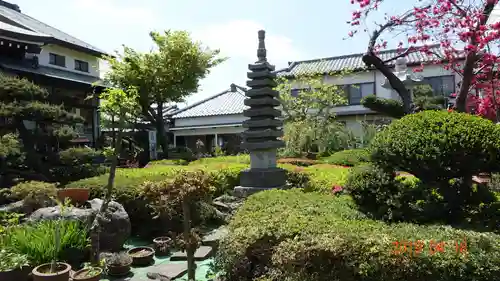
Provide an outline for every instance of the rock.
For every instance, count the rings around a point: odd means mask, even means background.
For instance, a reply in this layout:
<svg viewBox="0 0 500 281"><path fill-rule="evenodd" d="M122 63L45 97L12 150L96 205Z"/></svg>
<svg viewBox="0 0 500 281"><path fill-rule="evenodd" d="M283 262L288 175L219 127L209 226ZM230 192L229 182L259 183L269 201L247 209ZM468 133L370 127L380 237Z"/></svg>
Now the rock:
<svg viewBox="0 0 500 281"><path fill-rule="evenodd" d="M119 251L127 239L129 238L131 230L131 225L129 217L123 206L115 201L111 201L108 206L108 208L100 222L102 229L99 236L100 242L100 246L101 250ZM89 201L91 208L89 209L83 209L74 207L68 208L61 215L61 210L59 206L43 208L37 210L29 217L29 221L34 222L44 220L58 219L61 218L82 221L90 225L101 207L103 200L99 199L94 199Z"/></svg>
<svg viewBox="0 0 500 281"><path fill-rule="evenodd" d="M164 264L161 264L153 267L148 271L147 276L149 278L155 280L172 280L180 277L186 274L187 272L187 263L168 263Z"/></svg>
<svg viewBox="0 0 500 281"><path fill-rule="evenodd" d="M2 206L0 206L0 212L15 213L21 213L23 210L23 200L15 202Z"/></svg>
<svg viewBox="0 0 500 281"><path fill-rule="evenodd" d="M228 195L223 195L213 200L212 205L219 211L223 213L224 213L226 218L230 218L242 204L244 200L244 199Z"/></svg>
<svg viewBox="0 0 500 281"><path fill-rule="evenodd" d="M210 246L215 248L218 247L219 241L223 238L228 234L228 230L226 226L222 226L212 231L207 233L203 238L202 243L203 245Z"/></svg>

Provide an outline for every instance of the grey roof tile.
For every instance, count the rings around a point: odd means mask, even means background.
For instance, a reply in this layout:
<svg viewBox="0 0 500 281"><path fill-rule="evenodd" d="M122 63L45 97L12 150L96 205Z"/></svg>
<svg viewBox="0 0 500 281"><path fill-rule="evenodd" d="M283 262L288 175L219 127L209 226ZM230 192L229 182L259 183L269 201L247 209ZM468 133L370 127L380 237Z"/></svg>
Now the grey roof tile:
<svg viewBox="0 0 500 281"><path fill-rule="evenodd" d="M178 111L171 116L175 119L181 118L200 117L220 115L241 114L248 107L244 105L244 101L246 98L245 93L246 89L236 85L236 91L232 93L231 89L226 90L216 95L210 97Z"/></svg>
<svg viewBox="0 0 500 281"><path fill-rule="evenodd" d="M361 70L366 68L366 67L362 60L363 52L358 54L353 54L341 56L318 59L299 61L290 63L288 68L278 71L278 76L291 76L302 75L323 74L346 70ZM438 44L431 46L431 51L439 55L428 55L421 52L413 52L407 55L408 65L416 65L422 63L431 63L440 57L444 57L443 51ZM387 60L392 58L398 54L397 50L389 50L381 51L379 55L382 60ZM393 65L395 61L393 61L389 64Z"/></svg>
<svg viewBox="0 0 500 281"><path fill-rule="evenodd" d="M106 52L85 42L57 29L27 15L14 10L4 6L0 6L0 16L4 17L31 31L40 35L48 35L52 37L57 40L88 50L94 53L101 54L106 54Z"/></svg>

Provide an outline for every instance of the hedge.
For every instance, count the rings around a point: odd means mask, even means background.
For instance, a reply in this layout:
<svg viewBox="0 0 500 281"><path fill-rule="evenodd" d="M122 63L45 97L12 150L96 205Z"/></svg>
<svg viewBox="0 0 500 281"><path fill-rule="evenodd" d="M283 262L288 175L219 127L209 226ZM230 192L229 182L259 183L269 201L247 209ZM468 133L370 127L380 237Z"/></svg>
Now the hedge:
<svg viewBox="0 0 500 281"><path fill-rule="evenodd" d="M334 196L316 193L305 193L296 189L287 191L279 190L265 191L249 197L228 226L228 234L221 242L215 261L216 269L224 273L224 280L237 280L244 281L257 280L318 281L322 280L367 281L378 280L393 281L400 280L453 281L457 280L492 281L497 280L500 275L500 235L461 230L443 226L421 226L413 224L386 224L382 222L368 219L354 209L353 203L348 196ZM424 243L425 247L419 254L416 250L395 254L395 242L411 241ZM444 242L444 252L432 252L429 248L431 243ZM455 248L459 242L463 246Z"/></svg>
<svg viewBox="0 0 500 281"><path fill-rule="evenodd" d="M361 163L370 161L370 154L368 150L364 149L348 149L350 150L345 150L337 152L327 157L321 159L322 162L325 163L344 166L355 166Z"/></svg>

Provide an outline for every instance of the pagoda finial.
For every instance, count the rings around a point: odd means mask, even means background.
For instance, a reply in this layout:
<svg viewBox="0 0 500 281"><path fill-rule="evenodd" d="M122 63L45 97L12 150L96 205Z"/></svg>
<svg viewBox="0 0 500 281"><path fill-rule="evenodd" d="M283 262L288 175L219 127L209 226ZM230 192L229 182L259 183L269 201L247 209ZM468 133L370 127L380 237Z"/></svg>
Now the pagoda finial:
<svg viewBox="0 0 500 281"><path fill-rule="evenodd" d="M266 54L265 41L265 31L263 30L259 30L258 33L258 38L259 42L258 44L257 55L258 59L257 63L260 63L267 62Z"/></svg>

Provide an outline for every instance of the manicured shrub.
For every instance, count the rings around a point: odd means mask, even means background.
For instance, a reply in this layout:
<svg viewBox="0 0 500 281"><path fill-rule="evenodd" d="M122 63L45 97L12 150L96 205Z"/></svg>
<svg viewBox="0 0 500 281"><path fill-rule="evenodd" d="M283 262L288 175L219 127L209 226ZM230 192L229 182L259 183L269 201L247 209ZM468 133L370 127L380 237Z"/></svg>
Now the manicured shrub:
<svg viewBox="0 0 500 281"><path fill-rule="evenodd" d="M442 226L421 226L407 223L389 224L368 219L354 209L353 203L348 196L336 196L314 193L304 193L299 190L274 190L259 193L249 197L228 226L229 234L221 241L215 264L217 269L225 273L225 280L238 280L242 281L259 280L315 281L332 280L352 281L393 280L437 280L441 281L468 280L497 280L500 273L500 236L492 234L460 230ZM421 241L425 246L418 255L414 246L405 253L394 253L396 242L400 242L398 251L403 249L403 241ZM444 242L444 252L433 253L429 249L430 243ZM459 250L465 251L464 239L466 243L466 253Z"/></svg>
<svg viewBox="0 0 500 281"><path fill-rule="evenodd" d="M81 179L98 176L108 172L109 168L103 165L104 159L102 152L86 147L82 148L76 147L78 148L70 148L59 152L59 162L50 169L55 181L62 185L64 185L72 181L76 181Z"/></svg>
<svg viewBox="0 0 500 281"><path fill-rule="evenodd" d="M149 162L147 165L147 167L149 167L159 165L179 165L184 166L182 165L187 165L190 163L186 160L182 159L165 159L161 160L158 160Z"/></svg>
<svg viewBox="0 0 500 281"><path fill-rule="evenodd" d="M92 163L98 159L103 157L102 152L86 147L81 148L80 146L75 148L70 148L59 152L59 157L62 164L67 165L72 165L85 164Z"/></svg>
<svg viewBox="0 0 500 281"><path fill-rule="evenodd" d="M495 171L499 169L500 161L500 128L490 121L480 117L467 114L443 111L424 111L415 114L411 114L395 121L384 130L376 135L370 146L372 161L383 167L409 172L425 182L434 181L446 181L453 178L471 177L481 172Z"/></svg>
<svg viewBox="0 0 500 281"><path fill-rule="evenodd" d="M282 158L277 160L277 163L284 164L289 164L297 166L305 167L317 164L319 163L317 160L300 158Z"/></svg>
<svg viewBox="0 0 500 281"><path fill-rule="evenodd" d="M250 164L250 156L247 154L238 154L240 155L213 157L201 158L190 163L190 165L210 164L219 163L233 163L246 164Z"/></svg>
<svg viewBox="0 0 500 281"><path fill-rule="evenodd" d="M33 181L29 181L27 182L23 182L16 185L11 188L11 196L16 200L23 200L23 211L26 213L30 213L36 210L36 209L53 205L55 199L57 195L57 189L55 184L45 182Z"/></svg>
<svg viewBox="0 0 500 281"><path fill-rule="evenodd" d="M128 213L132 223L132 231L136 234L148 236L158 233L163 234L167 231L180 228L181 222L174 213L160 217L156 217L149 201L142 191L142 184L147 181L152 182L159 182L173 177L180 172L186 170L191 171L201 169L207 172L207 173L213 181L214 190L211 196L216 197L233 190L234 187L239 184L239 174L241 170L247 168L249 165L232 163L226 164L219 161L208 164L190 165L186 166L158 165L146 168L117 169L115 182L114 197L116 201L122 204ZM84 187L91 189L91 198L103 198L105 188L107 181L107 174L96 177L89 178L68 184L67 187L74 188ZM202 214L207 220L211 218Z"/></svg>
<svg viewBox="0 0 500 281"><path fill-rule="evenodd" d="M324 163L332 164L336 165L345 166L354 166L364 162L370 162L370 154L368 150L364 149L348 149L350 150L345 150L337 152L320 160Z"/></svg>

